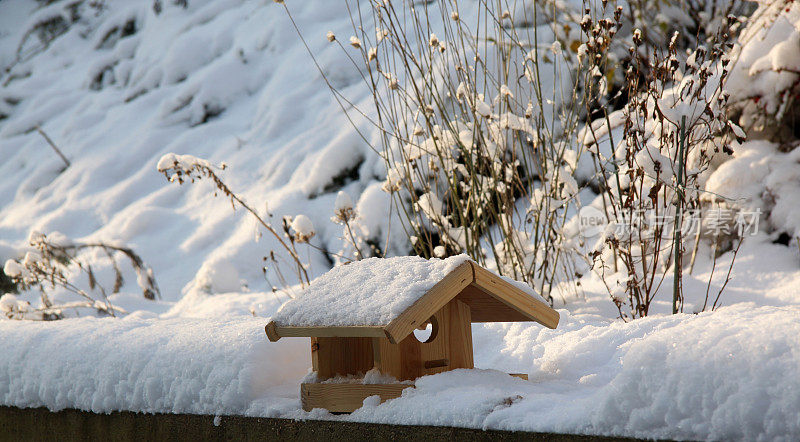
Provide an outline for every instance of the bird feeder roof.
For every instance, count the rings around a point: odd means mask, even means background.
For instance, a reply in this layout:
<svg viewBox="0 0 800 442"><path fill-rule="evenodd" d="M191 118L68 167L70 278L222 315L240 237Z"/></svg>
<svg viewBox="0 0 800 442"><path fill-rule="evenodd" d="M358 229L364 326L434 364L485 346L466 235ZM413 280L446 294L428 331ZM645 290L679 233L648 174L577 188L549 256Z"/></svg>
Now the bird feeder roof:
<svg viewBox="0 0 800 442"><path fill-rule="evenodd" d="M464 254L450 258L426 260L420 257L371 258L337 267L313 281L298 297L285 303L266 327L268 338L273 341L289 336L388 337L391 342L399 342L428 319L452 299L457 299L470 306L472 322L536 321L550 328L556 328L560 316L526 285L495 274L481 267Z"/></svg>

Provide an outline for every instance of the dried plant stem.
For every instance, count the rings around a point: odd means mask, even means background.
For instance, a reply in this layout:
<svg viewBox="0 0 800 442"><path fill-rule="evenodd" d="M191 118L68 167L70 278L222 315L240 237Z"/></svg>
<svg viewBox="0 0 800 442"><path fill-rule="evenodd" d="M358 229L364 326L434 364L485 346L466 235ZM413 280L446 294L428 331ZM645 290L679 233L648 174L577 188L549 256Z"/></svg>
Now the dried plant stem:
<svg viewBox="0 0 800 442"><path fill-rule="evenodd" d="M176 181L181 185L187 178L193 182L197 179L207 178L212 180L217 190L230 199L231 205L235 211L237 204L243 208L253 216L262 227L269 231L291 258L294 264L297 277L302 287L306 286L311 282L305 265L300 259L294 246L294 241L288 233L289 227L284 219L284 232L289 239L288 243L261 215L239 196L230 189L214 171L211 164L206 161L192 157L186 165L172 154L168 158L162 165L160 161L159 169L169 181ZM278 262L273 256L273 262ZM223 164L222 169L226 169Z"/></svg>
<svg viewBox="0 0 800 442"><path fill-rule="evenodd" d="M126 312L110 303L105 287L99 283L92 265L76 256L79 251L87 249L101 249L109 259L115 276L112 294L118 294L124 283L122 273L114 255L115 251L121 253L127 257L137 275L137 283L142 290L144 298L152 300L161 295L151 270L131 248L99 242L89 243L53 242L44 234L33 232L29 240L32 250L26 254L25 258L13 266L17 271L11 278L23 289L38 287L41 296L42 308L26 311L42 313L41 319L60 319L62 310L69 308L91 308L114 317L118 313ZM84 298L86 302L76 302L55 304L47 293L59 287ZM88 291L71 282L73 274L72 269L76 268L88 277ZM99 290L100 300L91 294Z"/></svg>
<svg viewBox="0 0 800 442"><path fill-rule="evenodd" d="M674 229L674 260L673 264L674 270L672 307L672 314L678 314L678 303L681 297L682 243L681 235L682 213L682 209L684 194L682 187L684 170L685 154L686 124L686 116L683 114L680 125L680 143L678 153L677 163L678 168L677 173L677 196Z"/></svg>
<svg viewBox="0 0 800 442"><path fill-rule="evenodd" d="M731 263L728 269L725 280L722 286L718 292L712 305L712 311L716 309L721 296L724 290L727 286L731 279L731 274L734 263L739 251L743 241L743 238L740 238L736 248L734 250L733 255L731 259Z"/></svg>
<svg viewBox="0 0 800 442"><path fill-rule="evenodd" d="M701 228L698 228L696 233L691 256L689 270L689 274L692 275L698 250L699 249Z"/></svg>
<svg viewBox="0 0 800 442"><path fill-rule="evenodd" d="M55 151L65 164L66 168L70 167L71 163L61 151L47 134L43 131L41 127L37 125L36 128L37 132L44 138L51 148Z"/></svg>

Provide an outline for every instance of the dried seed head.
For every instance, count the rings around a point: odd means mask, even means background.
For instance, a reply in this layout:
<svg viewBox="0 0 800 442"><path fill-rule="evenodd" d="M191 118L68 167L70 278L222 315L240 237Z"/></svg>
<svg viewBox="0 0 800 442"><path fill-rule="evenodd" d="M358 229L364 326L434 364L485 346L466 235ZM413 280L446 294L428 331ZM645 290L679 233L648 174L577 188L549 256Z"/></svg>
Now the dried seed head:
<svg viewBox="0 0 800 442"><path fill-rule="evenodd" d="M385 181L382 186L382 190L388 193L392 193L396 192L400 190L403 179L401 174L394 168L387 170L387 177Z"/></svg>
<svg viewBox="0 0 800 442"><path fill-rule="evenodd" d="M554 41L550 48L551 51L556 55L557 55L561 54L562 50L562 46L560 42L561 41L555 40L557 41Z"/></svg>
<svg viewBox="0 0 800 442"><path fill-rule="evenodd" d="M439 44L439 40L437 36L431 32L429 40L429 45L432 47L437 47Z"/></svg>
<svg viewBox="0 0 800 442"><path fill-rule="evenodd" d="M350 41L351 46L352 46L357 49L361 47L361 42L357 37L353 36L351 36L349 41Z"/></svg>
<svg viewBox="0 0 800 442"><path fill-rule="evenodd" d="M351 198L347 193L340 191L337 195L334 207L334 217L330 219L336 223L344 224L355 218L356 216L355 210L353 206L353 202Z"/></svg>
<svg viewBox="0 0 800 442"><path fill-rule="evenodd" d="M588 51L588 48L586 44L580 44L577 50L577 56L579 64L583 64L582 63L586 56Z"/></svg>
<svg viewBox="0 0 800 442"><path fill-rule="evenodd" d="M291 229L295 232L293 236L297 242L306 242L313 237L316 233L313 224L310 219L306 216L301 214L295 217L291 224Z"/></svg>
<svg viewBox="0 0 800 442"><path fill-rule="evenodd" d="M584 32L588 32L591 28L593 23L591 18L590 15L586 14L587 15L584 15L580 22L580 26L581 28Z"/></svg>
<svg viewBox="0 0 800 442"><path fill-rule="evenodd" d="M633 40L634 44L638 46L642 44L643 41L642 36L642 31L639 29L635 29L633 33Z"/></svg>
<svg viewBox="0 0 800 442"><path fill-rule="evenodd" d="M328 31L326 35L327 40L330 42L332 42L336 40L335 34L331 31Z"/></svg>
<svg viewBox="0 0 800 442"><path fill-rule="evenodd" d="M455 11L453 11L450 16L453 21L459 21L459 14Z"/></svg>

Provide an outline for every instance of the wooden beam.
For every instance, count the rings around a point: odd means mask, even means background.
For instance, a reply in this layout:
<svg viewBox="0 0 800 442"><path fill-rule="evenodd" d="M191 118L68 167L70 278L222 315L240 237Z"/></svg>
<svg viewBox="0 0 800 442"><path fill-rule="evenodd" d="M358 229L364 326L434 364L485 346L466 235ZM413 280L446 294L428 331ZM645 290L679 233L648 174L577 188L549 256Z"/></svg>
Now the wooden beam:
<svg viewBox="0 0 800 442"><path fill-rule="evenodd" d="M515 310L529 317L533 320L549 328L553 329L557 327L560 318L558 313L546 304L533 298L528 294L489 271L476 264L472 263L475 279L473 284L480 288Z"/></svg>
<svg viewBox="0 0 800 442"><path fill-rule="evenodd" d="M265 328L268 337L272 342L276 341L282 337L385 337L384 328L379 326L349 326L339 327L335 326L331 327L296 327L278 326L272 320Z"/></svg>
<svg viewBox="0 0 800 442"><path fill-rule="evenodd" d="M350 413L363 406L364 399L377 394L382 402L399 397L406 388L414 388L414 384L363 384L331 383L327 384L321 383L301 383L301 401L303 410L310 411L315 408L324 408L331 412L339 412ZM520 373L509 373L511 375L528 381L528 375Z"/></svg>
<svg viewBox="0 0 800 442"><path fill-rule="evenodd" d="M393 343L399 343L412 332L457 295L466 287L474 281L473 264L469 261L460 265L450 273L407 309L384 328L387 338Z"/></svg>
<svg viewBox="0 0 800 442"><path fill-rule="evenodd" d="M279 340L281 336L277 333L276 328L274 321L270 321L265 327L265 331L268 338L271 342L275 342Z"/></svg>
<svg viewBox="0 0 800 442"><path fill-rule="evenodd" d="M448 318L449 328L448 356L449 356L448 370L459 368L465 368L470 369L474 368L471 321L471 310L469 306L454 298L449 304Z"/></svg>
<svg viewBox="0 0 800 442"><path fill-rule="evenodd" d="M365 398L375 395L380 397L381 402L401 396L403 389L415 387L411 384L361 384L331 383L327 384L317 383L302 383L301 388L301 401L303 410L310 411L315 408L324 408L331 412L351 412L361 407Z"/></svg>

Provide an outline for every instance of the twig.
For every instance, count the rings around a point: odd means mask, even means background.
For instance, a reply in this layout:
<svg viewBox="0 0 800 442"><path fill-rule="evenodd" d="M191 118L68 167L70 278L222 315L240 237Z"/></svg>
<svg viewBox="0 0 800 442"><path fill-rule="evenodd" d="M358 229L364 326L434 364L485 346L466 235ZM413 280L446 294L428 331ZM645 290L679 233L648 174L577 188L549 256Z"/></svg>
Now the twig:
<svg viewBox="0 0 800 442"><path fill-rule="evenodd" d="M38 124L35 128L39 134L43 137L50 146L59 156L65 164L67 168L70 167L71 163L46 133L42 129Z"/></svg>
<svg viewBox="0 0 800 442"><path fill-rule="evenodd" d="M721 295L729 282L731 278L731 274L734 263L744 239L745 238L741 238L733 254L730 265L727 272L725 280L716 297L712 306L712 311L714 311L721 296Z"/></svg>
<svg viewBox="0 0 800 442"><path fill-rule="evenodd" d="M692 255L690 261L689 274L692 275L694 266L697 254L699 247L701 228L701 226L698 226L693 247Z"/></svg>
<svg viewBox="0 0 800 442"><path fill-rule="evenodd" d="M686 128L686 117L684 114L681 119L680 130L680 142L678 156L678 161L677 182L678 186L675 219L674 246L674 271L673 290L672 313L677 315L678 309L678 301L681 297L680 292L682 253L681 226L682 206L684 194L682 188L683 180Z"/></svg>

